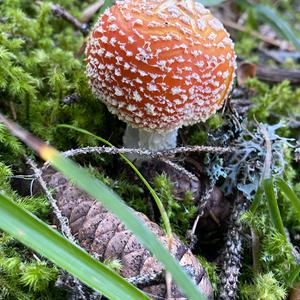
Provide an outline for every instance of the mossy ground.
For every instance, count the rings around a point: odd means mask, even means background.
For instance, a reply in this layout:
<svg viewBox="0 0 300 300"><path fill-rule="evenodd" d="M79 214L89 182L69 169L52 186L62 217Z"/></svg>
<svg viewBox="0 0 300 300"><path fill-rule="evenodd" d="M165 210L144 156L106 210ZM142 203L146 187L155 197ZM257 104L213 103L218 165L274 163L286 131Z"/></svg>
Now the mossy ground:
<svg viewBox="0 0 300 300"><path fill-rule="evenodd" d="M92 95L86 79L84 57L77 54L84 41L83 35L70 24L52 13L49 4L38 5L28 0L0 1L0 107L1 111L44 140L61 150L99 144L96 140L88 136L56 126L64 123L80 127L108 139L116 146L122 145L122 135L125 126L107 111L104 105ZM289 244L277 233L271 222L265 200L261 202L255 214L248 212L243 216L243 221L258 233L261 245L259 260L260 266L259 276L253 271L249 244L244 256L239 295L240 299L284 299L290 287L289 275L296 266ZM0 299L65 299L65 292L53 287L59 270L53 265L24 247L5 233L0 232ZM248 119L271 124L275 124L282 120L288 125L280 131L281 136L298 139L299 126L290 126L291 121L297 121L300 114L300 90L285 82L273 86L269 86L256 80L250 80L246 86L256 94L251 99L253 105L248 114ZM28 168L24 162L24 154L34 157L33 154L8 133L4 127L0 124L0 189L12 197L15 201L47 222L51 222L51 212L45 197L22 197L10 187L12 180L24 183ZM131 205L139 211L148 212L144 201L145 191L138 185L129 181L125 175L110 176L112 172L104 171L116 165L121 166L121 161L108 155L91 155L78 160L83 164L96 166L98 171L92 170L107 184L113 188ZM173 226L179 235L184 236L195 213L188 195L185 201L179 204L172 198L170 182L163 176L159 176L154 182L154 186L159 193L166 207ZM208 132L214 132L227 122L220 113L206 123L181 130L187 144L194 145L209 144ZM284 223L293 238L299 236L300 220L288 201L278 193L278 200ZM246 33L240 33L235 36L237 43L237 53L250 61L256 62L260 60L256 45L258 41ZM299 167L293 159L291 150L287 150L285 158L287 163L284 175L286 181L295 188L296 193L300 196ZM93 1L59 0L55 2L61 5L76 17ZM207 269L217 291L218 277L216 267L203 262ZM75 93L80 97L77 103L65 104L64 98ZM258 28L251 14L247 23L249 30ZM279 1L281 6L290 9L292 1ZM296 63L288 61L286 67L297 67ZM295 245L300 246L299 239L292 239Z"/></svg>

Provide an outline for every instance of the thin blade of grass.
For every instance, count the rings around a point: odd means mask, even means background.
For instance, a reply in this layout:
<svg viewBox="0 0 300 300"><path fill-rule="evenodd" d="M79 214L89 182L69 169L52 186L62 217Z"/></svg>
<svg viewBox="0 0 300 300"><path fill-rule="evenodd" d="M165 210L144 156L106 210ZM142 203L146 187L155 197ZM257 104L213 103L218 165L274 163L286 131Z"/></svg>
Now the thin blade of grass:
<svg viewBox="0 0 300 300"><path fill-rule="evenodd" d="M254 214L255 214L261 201L263 194L263 189L260 185L257 190L252 203L250 209L253 213Z"/></svg>
<svg viewBox="0 0 300 300"><path fill-rule="evenodd" d="M279 233L281 233L285 238L286 236L285 231L277 201L275 195L274 187L273 183L273 179L272 177L264 180L263 183L265 194L272 223Z"/></svg>
<svg viewBox="0 0 300 300"><path fill-rule="evenodd" d="M156 237L152 231L139 219L132 209L127 206L118 195L105 185L87 172L87 170L83 169L70 160L65 158L55 149L44 143L16 124L8 119L0 113L0 122L3 122L11 132L39 154L44 160L49 161L52 165L84 191L93 197L119 218L123 223L154 256L163 264L168 272L170 272L174 280L184 293L190 300L200 300L205 298L183 269L182 269L177 261L167 250Z"/></svg>
<svg viewBox="0 0 300 300"><path fill-rule="evenodd" d="M300 266L296 266L292 272L290 274L288 278L288 281L287 281L290 287L292 288L296 282L297 278L298 279L300 271Z"/></svg>
<svg viewBox="0 0 300 300"><path fill-rule="evenodd" d="M7 197L0 193L0 228L14 237L24 244L46 257L57 265L70 273L95 290L103 294L110 299L118 300L123 299L131 300L150 299L150 298L113 271L103 264L99 262L81 248L71 242L33 215L20 207Z"/></svg>
<svg viewBox="0 0 300 300"><path fill-rule="evenodd" d="M297 50L298 51L300 52L300 39L294 31L288 22L283 19L274 9L268 6L261 4L257 5L255 5L254 9L258 14L261 17L262 21L267 22L278 32L285 38L293 44Z"/></svg>
<svg viewBox="0 0 300 300"><path fill-rule="evenodd" d="M300 199L298 198L296 194L290 187L283 179L277 179L276 182L278 187L281 192L291 203L294 207L298 215L299 217L300 215Z"/></svg>

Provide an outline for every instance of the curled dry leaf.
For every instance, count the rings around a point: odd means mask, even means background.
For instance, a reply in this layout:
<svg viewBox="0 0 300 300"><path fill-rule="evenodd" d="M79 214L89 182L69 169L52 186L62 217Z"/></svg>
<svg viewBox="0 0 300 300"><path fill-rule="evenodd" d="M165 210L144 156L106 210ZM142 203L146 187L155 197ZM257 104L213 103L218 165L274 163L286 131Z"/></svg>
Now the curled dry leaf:
<svg viewBox="0 0 300 300"><path fill-rule="evenodd" d="M250 78L254 78L256 75L257 71L257 67L255 64L247 62L243 62L238 65L237 78L238 84L240 87L244 87L245 85L246 80Z"/></svg>
<svg viewBox="0 0 300 300"><path fill-rule="evenodd" d="M112 214L108 211L98 202L68 182L64 176L57 172L47 170L46 174L43 176L49 187L54 191L58 206L62 213L69 221L70 227L73 235L76 236L81 246L102 261L109 259L119 259L122 265L121 274L125 278L157 272L161 272L163 268L157 260L152 256L150 252L143 247L129 230ZM179 262L183 266L188 267L192 274L193 279L209 300L214 298L211 284L203 268L197 259L191 252L186 245L181 242L178 237L174 237L171 253ZM167 238L161 228L156 224L152 222L143 214L137 212L137 214L154 233L163 244L167 246ZM166 288L163 281L161 284L145 287L144 292L149 293L153 299L161 299L166 297ZM172 283L172 299L186 299L178 288Z"/></svg>

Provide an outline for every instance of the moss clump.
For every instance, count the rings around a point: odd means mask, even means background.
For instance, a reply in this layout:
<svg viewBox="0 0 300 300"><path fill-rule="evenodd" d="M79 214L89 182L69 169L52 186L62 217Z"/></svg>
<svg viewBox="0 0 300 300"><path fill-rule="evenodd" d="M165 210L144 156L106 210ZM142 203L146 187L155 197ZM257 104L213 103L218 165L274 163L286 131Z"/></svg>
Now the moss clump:
<svg viewBox="0 0 300 300"><path fill-rule="evenodd" d="M26 248L8 235L0 231L0 299L57 299L62 296L61 292L54 288L54 284L57 276L57 268L36 255L30 250ZM49 210L48 202L44 197L21 197L11 190L9 180L12 175L11 169L7 166L0 162L0 190L6 194L22 207L30 211L36 215L46 220Z"/></svg>
<svg viewBox="0 0 300 300"><path fill-rule="evenodd" d="M79 135L71 131L66 135L65 130L56 128L59 123L66 123L81 127L96 133L100 130L102 136L108 137L111 133L111 122L118 122L114 119L108 121L107 116L109 116L105 107L99 100L95 99L88 85L85 73L85 65L83 59L75 56L85 39L80 32L75 31L71 24L53 14L47 1L40 6L31 1L19 0L3 2L0 7L0 15L5 17L5 21L0 21L0 104L2 112L8 114L35 134L59 148L63 149L95 143L91 138L84 135ZM77 16L84 5L81 1L71 1L66 0L58 2ZM64 97L74 93L78 94L80 100L76 104L64 105ZM119 131L115 131L117 136Z"/></svg>
<svg viewBox="0 0 300 300"><path fill-rule="evenodd" d="M248 88L253 89L257 94L250 100L255 104L249 112L249 117L261 122L274 124L280 121L287 122L291 121L295 121L300 114L300 89L293 89L288 81L284 81L279 84L274 86L270 86L255 79L250 79L247 83Z"/></svg>
<svg viewBox="0 0 300 300"><path fill-rule="evenodd" d="M257 299L284 299L286 292L290 287L291 279L289 275L296 269L297 265L295 258L292 253L292 248L291 244L287 242L286 238L275 230L270 220L267 206L264 199L262 204L258 207L256 212L248 211L243 215L241 220L246 223L257 236L257 246L259 250L255 263L250 257L245 257L244 262L244 271L242 274L240 283L241 285L241 289L239 293L243 299L252 299L253 295L256 293L262 297ZM253 269L254 262L257 269ZM286 219L284 219L284 223L286 224Z"/></svg>
<svg viewBox="0 0 300 300"><path fill-rule="evenodd" d="M275 279L274 274L272 272L265 274L256 276L254 284L249 285L245 285L241 286L241 299L248 300L258 299L261 300L281 300L286 299L287 292L285 288Z"/></svg>
<svg viewBox="0 0 300 300"><path fill-rule="evenodd" d="M165 208L173 229L175 233L182 237L182 239L185 239L187 230L189 229L191 222L197 211L197 208L193 199L191 192L187 192L184 197L181 201L175 200L172 194L172 190L173 188L172 184L166 176L165 174L156 176L153 182L153 186L161 200Z"/></svg>
<svg viewBox="0 0 300 300"><path fill-rule="evenodd" d="M208 262L204 257L198 256L198 258L201 264L206 272L211 283L215 294L216 295L218 294L217 289L219 284L219 280L217 267L216 264Z"/></svg>

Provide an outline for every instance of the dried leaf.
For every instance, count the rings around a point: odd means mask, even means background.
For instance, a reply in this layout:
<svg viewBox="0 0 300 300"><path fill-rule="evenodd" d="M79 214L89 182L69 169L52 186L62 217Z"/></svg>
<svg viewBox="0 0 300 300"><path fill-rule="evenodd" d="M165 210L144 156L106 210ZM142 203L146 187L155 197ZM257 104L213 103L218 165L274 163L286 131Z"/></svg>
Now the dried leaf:
<svg viewBox="0 0 300 300"><path fill-rule="evenodd" d="M240 87L244 87L247 80L247 79L256 77L256 68L257 68L255 64L247 62L243 62L239 64L237 74L237 78L238 84Z"/></svg>

